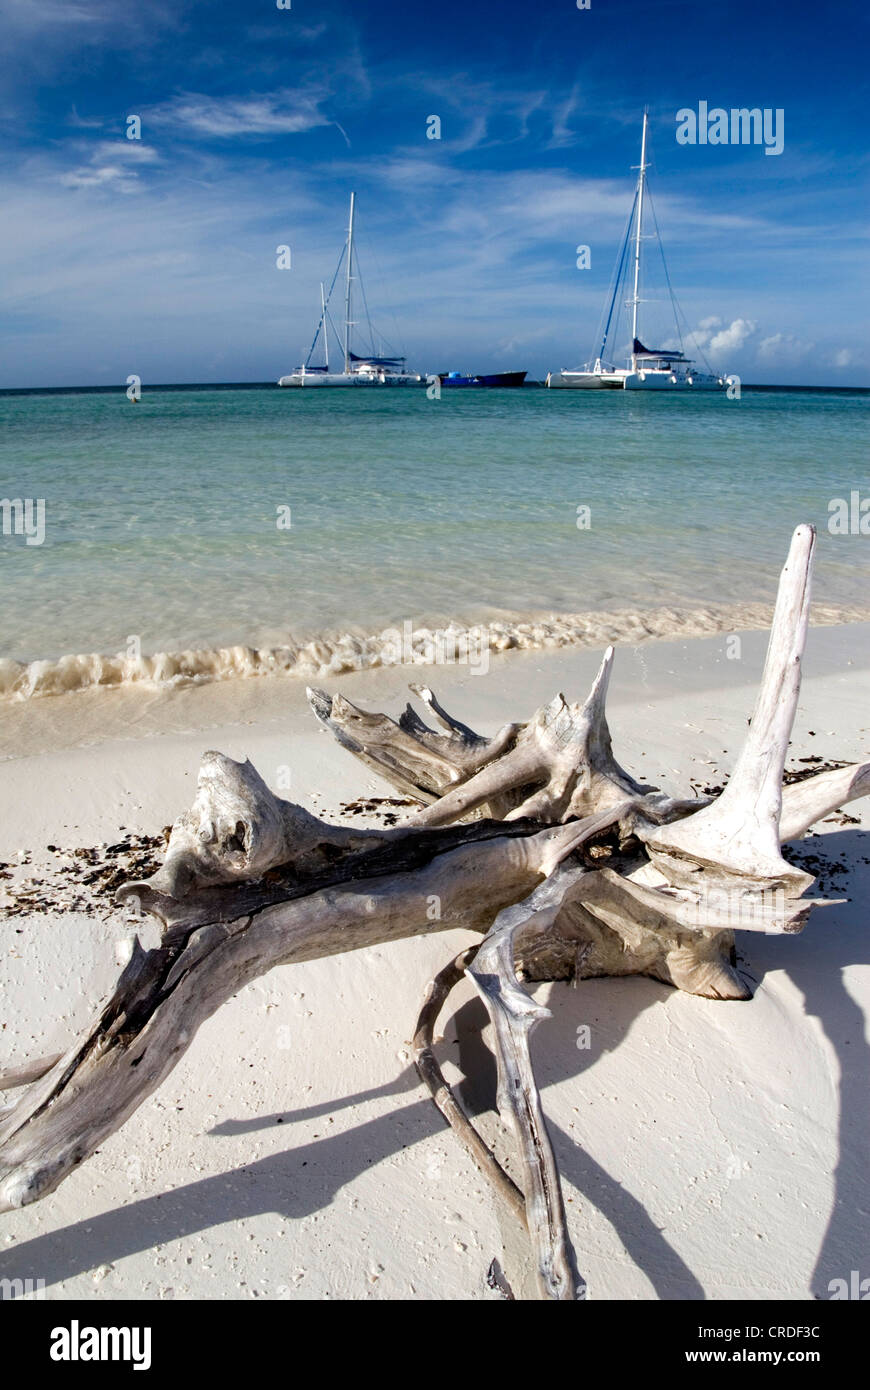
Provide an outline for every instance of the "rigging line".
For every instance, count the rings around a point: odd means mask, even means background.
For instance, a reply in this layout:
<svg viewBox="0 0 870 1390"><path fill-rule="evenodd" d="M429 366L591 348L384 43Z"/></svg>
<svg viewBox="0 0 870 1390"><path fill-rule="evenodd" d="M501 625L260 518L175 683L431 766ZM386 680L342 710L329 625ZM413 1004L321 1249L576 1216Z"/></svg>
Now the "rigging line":
<svg viewBox="0 0 870 1390"><path fill-rule="evenodd" d="M368 331L370 349L373 357L378 355L374 332L370 314L364 282L361 271L359 259L359 254L357 249L356 254L357 280L362 296L363 303Z"/></svg>
<svg viewBox="0 0 870 1390"><path fill-rule="evenodd" d="M659 230L654 202L651 195L649 200L655 228L667 286L674 315L674 320L680 345L680 350L684 350L684 343L679 318L679 308L670 278L663 244Z"/></svg>
<svg viewBox="0 0 870 1390"><path fill-rule="evenodd" d="M379 330L377 335L385 347L393 357L397 357L402 353L401 360L404 360L405 345L400 324L394 309L390 308L389 314L400 354L392 342L386 338ZM373 264L376 280L376 288L383 290L386 283L382 264L377 253L376 245L365 234L363 238L366 254L369 259L368 263Z"/></svg>
<svg viewBox="0 0 870 1390"><path fill-rule="evenodd" d="M627 323L628 317L629 303L624 296L626 285L626 279L630 262L629 255L632 238L632 228L636 214L633 210L628 229L628 239L626 249L626 255L621 279L617 285L615 302L616 312L611 336L614 340L618 340L624 314ZM630 340L626 345L626 351L629 355L632 350L632 344ZM637 201L637 193L635 193L635 205Z"/></svg>
<svg viewBox="0 0 870 1390"><path fill-rule="evenodd" d="M637 191L634 198L624 234L622 248L618 260L614 279L612 283L612 291L609 310L598 357L602 359L610 328L613 312L622 279L626 254L629 243L631 229L637 204Z"/></svg>
<svg viewBox="0 0 870 1390"><path fill-rule="evenodd" d="M600 314L595 333L594 345L601 344L598 354L599 359L602 356L608 335L615 297L618 292L625 249L630 232L634 210L633 202L623 237L622 248L618 254L608 288L608 294ZM607 327L603 325L607 316Z"/></svg>
<svg viewBox="0 0 870 1390"><path fill-rule="evenodd" d="M363 300L369 332L370 345L373 357L379 355L384 356L388 355L397 360L395 349L382 333L378 332L377 337L381 345L381 350L378 348L368 306L364 283L359 266L358 252L356 260L359 282ZM386 353L382 349L387 349Z"/></svg>
<svg viewBox="0 0 870 1390"><path fill-rule="evenodd" d="M323 327L327 309L343 262L346 250L346 245L342 250L325 303L312 343L305 361L305 368L309 366L314 351L321 331Z"/></svg>
<svg viewBox="0 0 870 1390"><path fill-rule="evenodd" d="M654 223L659 244L667 286L669 291L681 352L684 347L684 341L679 319L682 318L688 335L693 341L693 351L697 352L710 374L714 374L703 348L697 340L697 336L690 328L685 315L672 287L662 240L660 235L653 201L650 197L650 205L652 209Z"/></svg>
<svg viewBox="0 0 870 1390"><path fill-rule="evenodd" d="M340 352L343 352L343 344L341 336L332 319L332 317L327 310L327 321L330 328L331 326L335 339L336 343Z"/></svg>

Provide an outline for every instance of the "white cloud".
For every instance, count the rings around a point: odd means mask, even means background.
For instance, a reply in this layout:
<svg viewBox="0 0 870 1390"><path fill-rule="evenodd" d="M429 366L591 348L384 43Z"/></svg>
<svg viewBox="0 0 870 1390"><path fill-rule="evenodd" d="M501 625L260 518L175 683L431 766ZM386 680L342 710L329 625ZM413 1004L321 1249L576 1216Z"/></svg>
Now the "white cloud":
<svg viewBox="0 0 870 1390"><path fill-rule="evenodd" d="M433 141L396 149L387 157L348 158L336 132L337 157L307 168L247 147L238 159L239 140L214 145L181 139L192 125L162 126L155 148L149 110L142 108L144 142L127 141L119 124L96 132L69 131L70 139L28 160L1 196L0 259L8 269L3 312L15 323L16 354L2 385L68 381L72 359L80 380L123 380L131 370L150 380L221 378L272 379L305 356L319 312L319 281L331 274L344 238L348 188L360 194L360 254L374 322L418 369L519 367L540 378L548 369L574 365L588 354L629 203L624 179L586 179L566 168L470 169ZM707 213L685 197L658 200L661 228L692 224L677 279L694 332L685 345L691 357L694 339L720 367L747 376L759 338L755 320L734 313L745 305L766 325L784 321L779 288L766 282L750 300L726 300L714 269L717 238L697 234ZM199 117L237 134L275 119L301 119L295 96L287 93L208 103ZM812 287L805 309L810 324L840 320L843 330L797 373L812 380L823 363L830 381L848 378L832 364L842 342L852 339L847 313ZM593 244L593 275L577 272L574 247L587 240ZM276 270L275 247L293 244L293 275ZM197 99L188 94L161 108L164 117ZM787 380L778 367L770 379Z"/></svg>
<svg viewBox="0 0 870 1390"><path fill-rule="evenodd" d="M833 361L833 365L838 368L846 368L855 364L855 356L851 349L845 348L837 351L834 356Z"/></svg>
<svg viewBox="0 0 870 1390"><path fill-rule="evenodd" d="M148 113L148 119L164 126L180 126L201 135L220 137L234 137L240 135L298 133L333 123L319 108L328 95L320 88L299 92L284 91L268 95L220 99L194 93L182 95Z"/></svg>
<svg viewBox="0 0 870 1390"><path fill-rule="evenodd" d="M86 118L79 115L74 102L71 107L71 112L68 118L68 124L74 127L84 129L98 129L102 127L103 121L98 118Z"/></svg>
<svg viewBox="0 0 870 1390"><path fill-rule="evenodd" d="M92 163L104 158L125 159L140 163L156 163L160 161L160 154L156 148L141 140L129 140L125 138L116 140L105 140L98 143L92 153Z"/></svg>
<svg viewBox="0 0 870 1390"><path fill-rule="evenodd" d="M741 350L749 337L755 333L757 325L754 321L742 318L737 318L727 327L722 328L711 337L708 345L708 349L712 356L721 356L730 352L737 352Z"/></svg>
<svg viewBox="0 0 870 1390"><path fill-rule="evenodd" d="M131 192L135 187L136 175L130 175L129 171L117 165L103 165L92 167L84 167L61 176L60 182L65 186L71 188L83 188L113 185L121 192Z"/></svg>
<svg viewBox="0 0 870 1390"><path fill-rule="evenodd" d="M802 340L792 334L780 332L763 339L759 345L757 354L759 361L779 365L796 363L805 358L814 347L814 343Z"/></svg>
<svg viewBox="0 0 870 1390"><path fill-rule="evenodd" d="M154 147L139 141L122 140L101 141L93 148L88 163L61 174L59 180L64 187L75 188L111 187L120 192L127 193L135 191L139 182L137 170L133 166L137 164L152 164L160 161L160 156Z"/></svg>
<svg viewBox="0 0 870 1390"><path fill-rule="evenodd" d="M97 24L101 22L102 16L99 5L65 3L65 0L39 0L38 4L30 0L12 0L4 9L4 22L25 31L47 28L53 29L60 25Z"/></svg>
<svg viewBox="0 0 870 1390"><path fill-rule="evenodd" d="M581 107L578 87L576 83L565 101L557 105L553 113L552 124L552 134L547 146L551 149L569 147L577 141L577 134L571 125L571 119Z"/></svg>
<svg viewBox="0 0 870 1390"><path fill-rule="evenodd" d="M708 316L700 321L698 328L688 334L686 341L689 351L701 350L713 358L720 359L738 354L758 329L755 321L741 317L735 319L726 327L719 316ZM679 345L674 341L663 344L667 348L674 348Z"/></svg>

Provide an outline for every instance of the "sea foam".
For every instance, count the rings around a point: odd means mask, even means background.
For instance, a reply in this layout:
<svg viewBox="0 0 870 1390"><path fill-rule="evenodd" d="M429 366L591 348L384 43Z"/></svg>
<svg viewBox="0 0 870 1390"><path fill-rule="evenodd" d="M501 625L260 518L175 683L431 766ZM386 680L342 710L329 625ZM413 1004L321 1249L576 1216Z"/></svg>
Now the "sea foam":
<svg viewBox="0 0 870 1390"><path fill-rule="evenodd" d="M699 637L768 627L774 610L767 604L745 604L723 608L699 607L685 610L665 607L644 611L618 610L503 619L470 626L451 623L442 628L416 627L397 651L396 628L369 635L326 633L303 642L266 646L239 645L158 652L133 658L123 654L72 654L24 663L0 658L0 703L88 690L140 685L154 690L244 677L287 675L309 679L402 664L429 666L463 661L462 652L497 653L617 644L632 645L652 640ZM870 609L818 604L812 614L814 624L827 625L870 620Z"/></svg>

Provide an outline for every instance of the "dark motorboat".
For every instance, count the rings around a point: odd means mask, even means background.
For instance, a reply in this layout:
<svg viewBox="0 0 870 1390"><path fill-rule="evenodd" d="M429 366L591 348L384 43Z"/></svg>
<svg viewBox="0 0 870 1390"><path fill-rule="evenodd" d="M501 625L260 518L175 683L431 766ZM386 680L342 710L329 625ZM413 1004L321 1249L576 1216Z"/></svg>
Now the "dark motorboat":
<svg viewBox="0 0 870 1390"><path fill-rule="evenodd" d="M456 372L438 374L442 385L448 387L465 387L512 388L520 387L524 385L527 372L523 371L471 376Z"/></svg>

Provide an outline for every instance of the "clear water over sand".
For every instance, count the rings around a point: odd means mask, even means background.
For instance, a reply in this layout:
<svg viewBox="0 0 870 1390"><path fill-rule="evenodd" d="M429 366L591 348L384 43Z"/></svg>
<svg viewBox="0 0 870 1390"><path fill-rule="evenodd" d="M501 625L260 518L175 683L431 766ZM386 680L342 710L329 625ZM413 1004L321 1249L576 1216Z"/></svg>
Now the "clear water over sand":
<svg viewBox="0 0 870 1390"><path fill-rule="evenodd" d="M870 495L865 462L869 400L863 395L744 393L742 400L554 392L446 392L434 402L422 391L148 390L136 406L117 393L0 397L1 497L45 499L45 543L28 546L22 536L0 536L0 686L13 695L154 675L208 677L236 670L294 665L273 652L293 653L301 671L328 665L338 650L344 667L376 663L383 629L489 623L504 645L529 645L734 625L770 604L793 526L807 520L820 529L815 600L822 617L870 612L870 537L828 534L828 502L857 488ZM143 667L136 657L186 652L188 659ZM590 529L578 529L578 507L592 509ZM121 662L79 661L121 653Z"/></svg>

